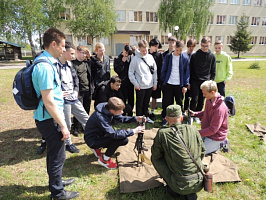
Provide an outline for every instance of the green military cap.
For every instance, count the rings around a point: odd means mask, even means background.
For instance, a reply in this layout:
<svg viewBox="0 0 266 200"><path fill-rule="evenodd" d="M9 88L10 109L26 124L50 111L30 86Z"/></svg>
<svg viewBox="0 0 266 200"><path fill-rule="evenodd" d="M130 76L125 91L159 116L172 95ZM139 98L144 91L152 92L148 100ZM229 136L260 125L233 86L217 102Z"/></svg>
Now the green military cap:
<svg viewBox="0 0 266 200"><path fill-rule="evenodd" d="M182 115L181 107L178 105L169 105L166 109L166 116L171 117L177 117Z"/></svg>

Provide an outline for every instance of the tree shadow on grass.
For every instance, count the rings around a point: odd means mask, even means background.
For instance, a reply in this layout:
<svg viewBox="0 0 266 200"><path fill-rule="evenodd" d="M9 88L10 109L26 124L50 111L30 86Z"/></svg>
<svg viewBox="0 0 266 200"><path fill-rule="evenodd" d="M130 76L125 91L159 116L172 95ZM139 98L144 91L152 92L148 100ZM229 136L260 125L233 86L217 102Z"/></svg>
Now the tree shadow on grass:
<svg viewBox="0 0 266 200"><path fill-rule="evenodd" d="M39 155L36 153L41 137L40 133L38 132L37 128L32 128L28 129L19 129L4 131L5 132L0 132L0 143L1 147L0 156L0 166L9 165L14 165L23 161L26 161L38 159L42 158L46 154Z"/></svg>
<svg viewBox="0 0 266 200"><path fill-rule="evenodd" d="M71 157L66 159L63 169L63 177L74 177L81 178L87 176L91 174L101 174L109 170L99 165L97 161L98 159L92 154L86 155L88 154L82 155L77 154L72 156Z"/></svg>
<svg viewBox="0 0 266 200"><path fill-rule="evenodd" d="M4 186L0 186L0 199L7 200L46 200L50 199L50 197L49 195L45 196L38 196L38 194L44 194L45 192L49 192L48 190L48 186L35 186L29 187L22 185L13 184L13 185ZM29 195L24 195L27 194Z"/></svg>

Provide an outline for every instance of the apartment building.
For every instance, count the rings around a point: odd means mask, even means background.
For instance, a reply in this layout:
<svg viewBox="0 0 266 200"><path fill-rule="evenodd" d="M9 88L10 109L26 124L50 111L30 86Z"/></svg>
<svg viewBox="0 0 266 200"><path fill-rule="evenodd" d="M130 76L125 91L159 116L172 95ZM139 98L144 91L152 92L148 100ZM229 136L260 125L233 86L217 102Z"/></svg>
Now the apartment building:
<svg viewBox="0 0 266 200"><path fill-rule="evenodd" d="M114 0L116 11L119 16L117 20L117 32L111 35L107 38L98 38L97 41L100 41L105 44L106 50L106 54L112 56L117 56L122 50L125 44L136 46L138 41L141 39L145 39L149 41L154 38L158 38L161 42L163 46L163 49L167 49L168 45L167 43L168 33L162 32L159 28L157 13L158 7L159 9L160 0L141 0L137 1L123 0ZM266 55L266 0L214 0L214 4L211 9L214 13L214 15L205 34L211 38L213 44L216 39L222 40L224 44L224 50L230 54L233 55L229 48L230 42L230 36L232 36L236 30L236 26L237 22L244 13L247 17L248 29L252 34L252 39L251 43L255 46L248 52L244 55ZM66 34L68 39L74 42L75 45L87 45L92 51L90 36L81 40L75 39L65 28L63 23L61 28ZM62 16L66 19L71 16L71 11L70 9ZM214 50L213 45L212 46L211 50Z"/></svg>

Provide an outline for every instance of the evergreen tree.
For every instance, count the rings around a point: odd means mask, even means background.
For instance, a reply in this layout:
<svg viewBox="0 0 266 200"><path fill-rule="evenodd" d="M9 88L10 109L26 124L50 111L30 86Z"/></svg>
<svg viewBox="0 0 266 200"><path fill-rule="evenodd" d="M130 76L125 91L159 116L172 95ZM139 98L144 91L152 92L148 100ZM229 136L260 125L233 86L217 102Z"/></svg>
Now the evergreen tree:
<svg viewBox="0 0 266 200"><path fill-rule="evenodd" d="M188 35L195 36L199 39L200 35L204 35L210 20L213 14L209 9L213 4L213 0L161 0L161 2L158 11L159 24L160 28L165 32L169 31L174 33L172 34L181 39L185 39ZM173 30L175 26L179 26L178 32Z"/></svg>
<svg viewBox="0 0 266 200"><path fill-rule="evenodd" d="M231 39L231 45L229 46L231 51L239 55L238 56L237 58L239 58L240 52L242 52L244 53L250 50L250 49L254 46L250 45L251 41L251 32L247 31L248 25L245 14L244 16L243 14L237 24L237 29L235 32L235 36L232 36Z"/></svg>

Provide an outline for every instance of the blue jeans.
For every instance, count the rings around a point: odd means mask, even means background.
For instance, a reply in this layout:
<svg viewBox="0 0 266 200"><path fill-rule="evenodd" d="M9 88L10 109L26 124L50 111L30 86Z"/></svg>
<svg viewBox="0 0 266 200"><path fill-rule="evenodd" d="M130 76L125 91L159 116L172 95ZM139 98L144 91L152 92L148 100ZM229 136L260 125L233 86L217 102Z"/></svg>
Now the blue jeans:
<svg viewBox="0 0 266 200"><path fill-rule="evenodd" d="M53 119L50 119L42 121L35 120L36 125L43 138L45 139L47 146L47 160L46 158L47 166L47 171L49 178L49 188L52 197L59 197L63 195L64 195L64 188L62 182L62 171L65 160L65 148L64 141L60 140L62 139L62 134L60 130L59 132L59 126Z"/></svg>

